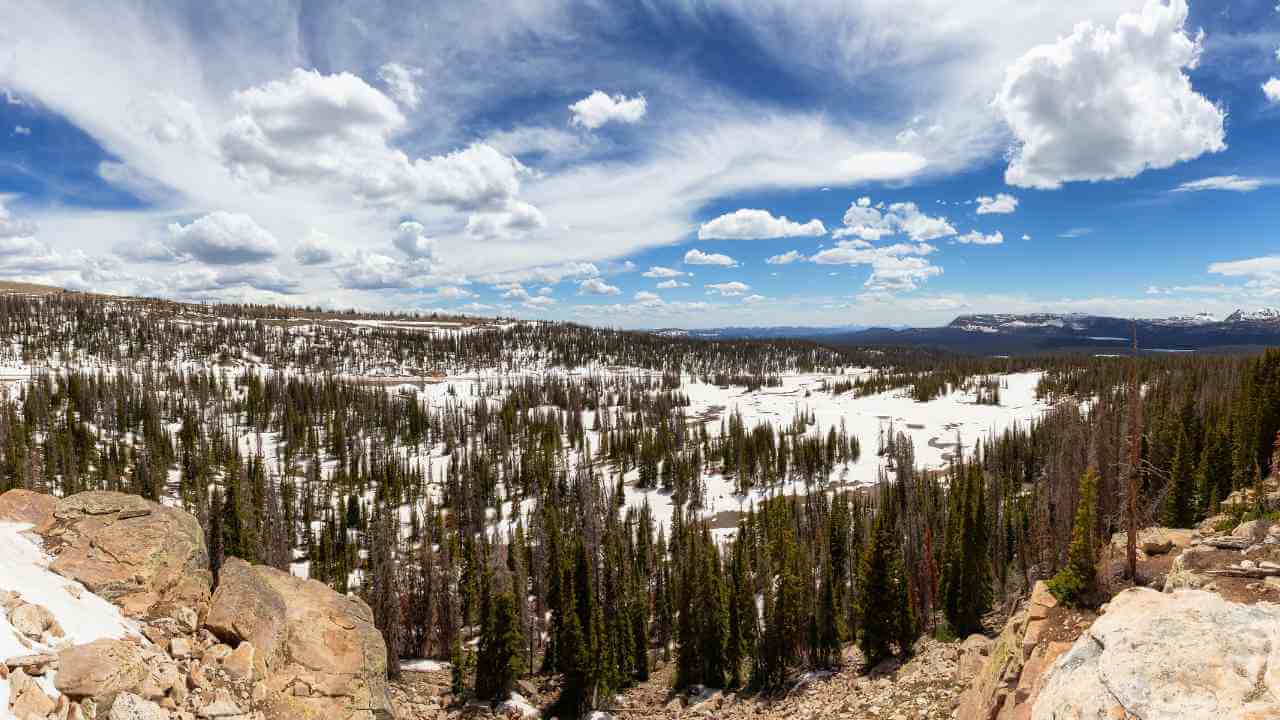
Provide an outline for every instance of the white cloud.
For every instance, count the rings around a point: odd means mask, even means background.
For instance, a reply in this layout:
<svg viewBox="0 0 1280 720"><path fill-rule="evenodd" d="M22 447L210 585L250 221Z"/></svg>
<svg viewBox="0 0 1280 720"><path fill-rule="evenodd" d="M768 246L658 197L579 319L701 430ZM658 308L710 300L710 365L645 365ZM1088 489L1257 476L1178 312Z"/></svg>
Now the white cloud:
<svg viewBox="0 0 1280 720"><path fill-rule="evenodd" d="M1272 103L1280 103L1280 78L1272 77L1262 85L1262 90L1267 100Z"/></svg>
<svg viewBox="0 0 1280 720"><path fill-rule="evenodd" d="M794 250L781 254L772 256L766 259L766 263L772 265L781 265L790 264L803 259L803 255L799 251Z"/></svg>
<svg viewBox="0 0 1280 720"><path fill-rule="evenodd" d="M914 290L927 279L942 274L944 270L919 257L884 257L876 261L872 266L873 270L864 285L869 291L889 292Z"/></svg>
<svg viewBox="0 0 1280 720"><path fill-rule="evenodd" d="M661 289L673 289L685 287L689 287L689 283L673 279L665 280L656 284L656 288Z"/></svg>
<svg viewBox="0 0 1280 720"><path fill-rule="evenodd" d="M217 270L206 267L185 268L164 279L172 292L180 296L193 297L240 287L246 287L279 294L295 294L300 288L299 281L284 276L276 267L237 268Z"/></svg>
<svg viewBox="0 0 1280 720"><path fill-rule="evenodd" d="M1007 69L1005 80L993 103L1013 132L1015 143L1004 179L1013 186L1056 189L1066 182L1131 178L1149 168L1164 168L1224 148L1225 111L1194 91L1185 70L1196 68L1201 50L1200 38L1188 36L1184 28L1188 10L1186 0L1148 0L1140 13L1122 13L1112 29L1089 22L1079 23L1070 35L1030 50Z"/></svg>
<svg viewBox="0 0 1280 720"><path fill-rule="evenodd" d="M647 291L638 291L633 295L633 300L638 303L661 303L662 301L659 295L655 293Z"/></svg>
<svg viewBox="0 0 1280 720"><path fill-rule="evenodd" d="M16 136L30 136L32 132L30 128L22 125L15 125L12 134Z"/></svg>
<svg viewBox="0 0 1280 720"><path fill-rule="evenodd" d="M687 251L683 259L683 263L691 265L708 265L728 267L732 267L737 265L737 261L727 255L716 253L706 253L696 248Z"/></svg>
<svg viewBox="0 0 1280 720"><path fill-rule="evenodd" d="M480 240L509 240L546 227L548 222L542 212L532 205L524 202L514 201L505 209L493 212L475 212L469 217L466 228L467 235Z"/></svg>
<svg viewBox="0 0 1280 720"><path fill-rule="evenodd" d="M1275 180L1270 178L1256 177L1244 177L1236 175L1228 175L1226 176L1214 176L1182 183L1175 188L1173 192L1191 192L1216 190L1221 191L1246 192L1252 192L1264 186L1275 184Z"/></svg>
<svg viewBox="0 0 1280 720"><path fill-rule="evenodd" d="M177 258L193 259L213 265L224 265L260 262L274 258L279 252L279 243L274 236L245 214L216 211L205 215L185 225L173 223L168 226L169 238L168 243Z"/></svg>
<svg viewBox="0 0 1280 720"><path fill-rule="evenodd" d="M978 206L976 213L980 215L985 214L1010 214L1015 212L1019 203L1019 199L1015 196L1005 193L997 193L994 197L988 196L979 196L976 200Z"/></svg>
<svg viewBox="0 0 1280 720"><path fill-rule="evenodd" d="M955 237L955 242L963 244L984 245L997 245L1002 244L1004 240L1002 232L998 231L989 235L985 235L978 231L974 230L966 234Z"/></svg>
<svg viewBox="0 0 1280 720"><path fill-rule="evenodd" d="M1059 238L1068 239L1074 239L1086 236L1092 234L1094 230L1090 227L1076 227L1064 231L1058 235Z"/></svg>
<svg viewBox="0 0 1280 720"><path fill-rule="evenodd" d="M1020 238L1025 241L1029 241L1033 238L1028 234L1024 233Z"/></svg>
<svg viewBox="0 0 1280 720"><path fill-rule="evenodd" d="M563 264L532 267L519 270L485 274L477 278L481 282L491 284L528 283L558 283L566 279L573 279L593 277L600 275L600 269L593 263L573 262L561 263Z"/></svg>
<svg viewBox="0 0 1280 720"><path fill-rule="evenodd" d="M434 258L436 250L436 242L427 236L425 227L421 223L414 221L404 221L397 227L393 240L395 247L409 257L415 259L430 260Z"/></svg>
<svg viewBox="0 0 1280 720"><path fill-rule="evenodd" d="M898 291L913 290L929 278L942 274L942 268L934 265L923 257L934 252L936 248L926 243L901 243L879 247L865 247L865 243L851 242L840 242L837 247L824 250L811 257L809 261L823 265L871 266L872 272L864 284L869 291L884 293Z"/></svg>
<svg viewBox="0 0 1280 720"><path fill-rule="evenodd" d="M652 266L646 271L640 274L647 278L674 278L688 275L689 273L668 267L660 266Z"/></svg>
<svg viewBox="0 0 1280 720"><path fill-rule="evenodd" d="M323 183L371 203L410 207L419 203L446 205L461 209L503 207L519 193L521 176L528 172L518 161L480 142L446 155L412 160L389 141L406 127L406 119L392 100L351 73L328 75L296 68L286 79L268 82L236 93L233 98L238 112L221 139L222 155L238 175L259 186L270 186L291 182Z"/></svg>
<svg viewBox="0 0 1280 720"><path fill-rule="evenodd" d="M750 286L740 281L727 281L729 282L713 283L704 285L708 289L708 293L717 293L721 296L739 296L750 290Z"/></svg>
<svg viewBox="0 0 1280 720"><path fill-rule="evenodd" d="M573 114L572 123L590 129L596 129L609 122L636 123L647 114L647 101L642 94L630 99L622 94L610 95L598 89L586 97L570 105L569 108Z"/></svg>
<svg viewBox="0 0 1280 720"><path fill-rule="evenodd" d="M745 304L757 304L768 300L769 299L765 296L757 294L752 294L742 298L742 302Z"/></svg>
<svg viewBox="0 0 1280 720"><path fill-rule="evenodd" d="M587 294L613 296L619 295L621 291L618 287L611 285L599 278L589 278L579 283L579 294Z"/></svg>
<svg viewBox="0 0 1280 720"><path fill-rule="evenodd" d="M718 239L734 239L739 240L810 236L820 236L826 234L826 229L820 220L814 219L804 223L793 222L785 216L776 217L764 210L743 208L720 216L701 225L698 232L698 238L703 240Z"/></svg>
<svg viewBox="0 0 1280 720"><path fill-rule="evenodd" d="M387 255L382 253L357 250L349 260L335 269L335 274L342 288L362 290L416 289L438 284L458 282L458 278L437 276L430 259L408 259Z"/></svg>
<svg viewBox="0 0 1280 720"><path fill-rule="evenodd" d="M843 217L844 226L833 233L833 237L840 239L854 238L868 242L876 242L887 235L906 234L912 241L922 242L955 235L956 231L946 218L941 216L930 216L920 211L914 202L898 202L885 207L882 203L872 206L870 198L863 196L850 205Z"/></svg>
<svg viewBox="0 0 1280 720"><path fill-rule="evenodd" d="M1280 255L1270 255L1234 261L1216 262L1209 265L1208 272L1228 277L1248 278L1246 287L1263 296L1280 295Z"/></svg>
<svg viewBox="0 0 1280 720"><path fill-rule="evenodd" d="M391 62L381 66L378 71L378 77L386 85L392 96L401 104L411 109L417 109L421 102L421 90L417 83L417 78L424 74L424 69Z"/></svg>
<svg viewBox="0 0 1280 720"><path fill-rule="evenodd" d="M294 256L298 263L307 266L323 265L331 263L337 258L336 254L331 247L329 237L313 228L308 237L295 248Z"/></svg>

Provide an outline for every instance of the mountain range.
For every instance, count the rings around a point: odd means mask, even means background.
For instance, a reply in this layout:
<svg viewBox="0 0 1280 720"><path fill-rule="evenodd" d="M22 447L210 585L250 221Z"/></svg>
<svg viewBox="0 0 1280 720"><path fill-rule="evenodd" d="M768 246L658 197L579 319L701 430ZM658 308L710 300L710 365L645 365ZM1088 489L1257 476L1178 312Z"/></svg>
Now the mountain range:
<svg viewBox="0 0 1280 720"><path fill-rule="evenodd" d="M1028 354L1042 352L1086 352L1096 354L1128 353L1135 328L1140 350L1146 352L1192 352L1202 350L1221 352L1250 351L1260 347L1280 345L1280 309L1264 309L1253 311L1238 310L1221 319L1208 313L1165 318L1132 319L1074 313L990 314L961 315L942 327L875 327L855 326L829 327L732 327L691 330L663 329L655 333L708 339L777 338L811 339L838 345L928 346L968 354Z"/></svg>

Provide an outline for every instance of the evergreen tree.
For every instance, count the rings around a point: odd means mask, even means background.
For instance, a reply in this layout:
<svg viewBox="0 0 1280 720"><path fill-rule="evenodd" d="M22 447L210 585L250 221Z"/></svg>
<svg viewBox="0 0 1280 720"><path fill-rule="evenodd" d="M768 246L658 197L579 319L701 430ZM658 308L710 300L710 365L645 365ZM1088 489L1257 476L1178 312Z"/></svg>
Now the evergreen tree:
<svg viewBox="0 0 1280 720"><path fill-rule="evenodd" d="M1067 563L1047 583L1049 589L1058 600L1069 605L1080 605L1089 601L1096 589L1096 548L1094 536L1095 521L1096 489L1099 477L1095 469L1089 468L1081 480L1079 493L1080 498L1072 530L1072 539L1068 549Z"/></svg>
<svg viewBox="0 0 1280 720"><path fill-rule="evenodd" d="M506 700L510 695L516 681L523 670L521 624L516 600L511 591L505 590L497 595L489 605L489 616L482 626L475 680L475 693L477 697L497 701Z"/></svg>

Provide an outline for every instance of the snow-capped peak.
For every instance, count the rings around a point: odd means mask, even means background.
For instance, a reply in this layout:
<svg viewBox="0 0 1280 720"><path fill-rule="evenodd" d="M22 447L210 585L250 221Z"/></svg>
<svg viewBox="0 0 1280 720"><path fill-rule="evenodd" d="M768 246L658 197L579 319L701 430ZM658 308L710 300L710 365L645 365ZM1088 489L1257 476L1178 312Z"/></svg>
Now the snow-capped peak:
<svg viewBox="0 0 1280 720"><path fill-rule="evenodd" d="M1280 309L1272 308L1263 308L1252 311L1246 311L1238 309L1225 319L1226 322L1275 322L1280 321Z"/></svg>

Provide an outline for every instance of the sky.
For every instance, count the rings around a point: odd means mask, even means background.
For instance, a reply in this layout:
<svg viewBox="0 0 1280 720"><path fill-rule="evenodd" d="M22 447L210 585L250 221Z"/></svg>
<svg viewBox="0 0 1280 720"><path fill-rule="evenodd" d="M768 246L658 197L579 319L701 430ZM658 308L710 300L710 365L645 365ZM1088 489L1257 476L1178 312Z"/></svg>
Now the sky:
<svg viewBox="0 0 1280 720"><path fill-rule="evenodd" d="M0 277L101 292L206 300L567 320L613 327L939 325L963 313L1048 311L1158 317L1280 306L1280 10L1277 0L1078 0L1070 3L1024 0L731 0L376 2L80 2L0 0Z"/></svg>

